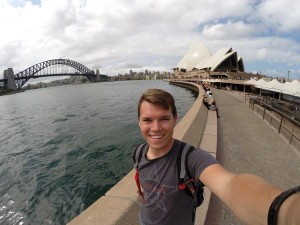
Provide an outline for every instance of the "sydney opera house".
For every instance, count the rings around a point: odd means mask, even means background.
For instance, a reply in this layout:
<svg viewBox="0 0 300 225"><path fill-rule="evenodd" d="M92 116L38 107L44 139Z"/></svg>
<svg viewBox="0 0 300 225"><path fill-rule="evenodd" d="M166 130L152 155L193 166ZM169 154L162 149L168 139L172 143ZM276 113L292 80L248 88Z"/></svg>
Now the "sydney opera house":
<svg viewBox="0 0 300 225"><path fill-rule="evenodd" d="M202 78L204 79L210 77L227 77L226 73L231 72L237 73L238 72L245 72L244 65L242 57L239 57L236 51L234 51L229 47L222 48L217 51L212 55L209 50L204 44L199 41L193 42L184 56L179 62L174 70L174 74L175 78Z"/></svg>

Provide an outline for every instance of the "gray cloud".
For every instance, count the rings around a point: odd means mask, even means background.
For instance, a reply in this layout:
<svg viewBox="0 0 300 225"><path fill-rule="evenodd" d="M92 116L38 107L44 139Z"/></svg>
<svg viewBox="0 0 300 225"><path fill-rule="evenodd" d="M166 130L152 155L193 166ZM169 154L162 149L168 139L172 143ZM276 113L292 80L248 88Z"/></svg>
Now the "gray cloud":
<svg viewBox="0 0 300 225"><path fill-rule="evenodd" d="M127 72L131 69L137 70L147 68L155 70L171 70L186 52L191 42L195 40L201 40L213 52L222 47L228 46L233 48L244 60L247 71L261 71L276 75L272 66L280 61L280 67L276 66L276 72L292 70L298 73L298 68L300 55L299 40L295 34L299 33L300 21L298 10L300 2L289 0L267 0L263 1L251 0L238 1L234 0L220 1L216 0L204 1L164 0L127 1L117 0L106 1L102 0L47 0L30 2L1 0L0 5L0 25L1 29L0 44L0 72L10 66L17 72L37 63L50 59L64 57L80 62L92 69L98 68L106 74L113 75Z"/></svg>

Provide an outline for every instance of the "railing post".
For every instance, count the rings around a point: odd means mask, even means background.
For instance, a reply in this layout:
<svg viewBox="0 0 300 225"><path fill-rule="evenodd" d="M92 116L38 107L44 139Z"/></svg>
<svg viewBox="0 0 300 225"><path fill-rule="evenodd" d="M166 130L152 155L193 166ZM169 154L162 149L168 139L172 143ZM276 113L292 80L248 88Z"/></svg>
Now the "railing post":
<svg viewBox="0 0 300 225"><path fill-rule="evenodd" d="M283 120L283 116L281 116L281 119L278 131L279 134L280 132Z"/></svg>
<svg viewBox="0 0 300 225"><path fill-rule="evenodd" d="M263 120L265 118L265 114L266 108L264 106L263 115Z"/></svg>
<svg viewBox="0 0 300 225"><path fill-rule="evenodd" d="M289 143L290 145L291 143L294 135L293 134L293 133L295 125L294 124L291 132L291 137Z"/></svg>

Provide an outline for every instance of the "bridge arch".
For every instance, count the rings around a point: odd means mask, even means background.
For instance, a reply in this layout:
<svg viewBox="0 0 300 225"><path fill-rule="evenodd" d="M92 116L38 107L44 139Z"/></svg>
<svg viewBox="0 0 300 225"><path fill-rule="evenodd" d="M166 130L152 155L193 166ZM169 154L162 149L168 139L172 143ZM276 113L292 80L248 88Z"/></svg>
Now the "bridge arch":
<svg viewBox="0 0 300 225"><path fill-rule="evenodd" d="M85 76L90 80L92 80L96 78L96 76L93 70L91 70L85 66L84 65L72 60L68 59L51 59L53 60L48 60L34 65L16 74L15 75L15 81L18 89L21 89L30 78L37 78L51 76L64 76L71 75L76 76L82 75L80 76ZM38 73L48 67L50 67L54 65L63 65L71 67L75 69L77 73L73 74L67 73L52 74L40 75Z"/></svg>

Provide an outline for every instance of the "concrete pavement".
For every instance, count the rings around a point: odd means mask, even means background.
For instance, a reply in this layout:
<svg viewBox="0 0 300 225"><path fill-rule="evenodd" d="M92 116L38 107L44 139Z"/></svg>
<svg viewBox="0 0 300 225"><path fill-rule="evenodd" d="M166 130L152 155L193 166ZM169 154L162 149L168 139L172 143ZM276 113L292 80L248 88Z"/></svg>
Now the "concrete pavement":
<svg viewBox="0 0 300 225"><path fill-rule="evenodd" d="M235 92L229 93L226 90L212 89L213 95L216 101L220 117L218 120L218 143L217 158L224 167L235 173L250 173L258 175L267 181L280 187L286 189L296 186L300 184L300 158L281 136L264 121L252 111L244 101L244 93ZM225 205L223 205L213 194L205 223L207 225L231 225L242 224L231 212Z"/></svg>

